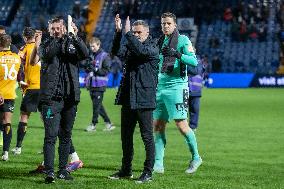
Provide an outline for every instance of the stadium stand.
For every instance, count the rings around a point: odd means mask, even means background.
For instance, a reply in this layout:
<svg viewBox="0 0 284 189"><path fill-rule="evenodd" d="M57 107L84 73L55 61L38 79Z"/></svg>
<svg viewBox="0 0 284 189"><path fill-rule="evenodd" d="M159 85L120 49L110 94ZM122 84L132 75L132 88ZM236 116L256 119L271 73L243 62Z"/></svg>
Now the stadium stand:
<svg viewBox="0 0 284 189"><path fill-rule="evenodd" d="M252 39L248 39L245 41L238 41L234 40L234 36L231 35L233 24L232 22L229 23L222 19L223 10L227 7L231 7L233 8L239 6L237 1L219 1L214 9L208 11L211 15L205 14L201 18L197 16L198 9L208 10L208 5L205 0L204 6L196 1L192 1L192 9L195 8L196 12L191 14L193 15L199 25L199 31L196 46L199 55L208 55L210 62L214 56L219 56L222 66L222 72L243 72L266 73L275 73L279 65L279 56L280 52L279 41L277 36L279 25L276 19L277 3L265 4L259 2L257 6L257 1L244 1L245 13L247 13L249 6L260 7L268 7L269 16L264 22L268 28L266 36L262 40ZM114 1L106 0L94 35L101 37L105 43L103 45L105 49L109 49L114 31L113 16L119 12L124 17L129 14L132 19L138 17L149 22L151 29L155 36L158 36L159 32L160 22L159 15L163 12L167 11L178 12L179 17L187 16L187 11L186 10L191 8L186 1L179 1L179 3L175 3L171 1L134 1L134 5L125 4L124 1ZM219 46L211 46L210 41L212 38L219 41ZM185 10L177 9L182 3ZM256 27L260 27L262 23L257 23ZM131 9L127 9L130 7L134 7ZM216 19L210 19L215 17Z"/></svg>
<svg viewBox="0 0 284 189"><path fill-rule="evenodd" d="M115 28L113 20L116 13L120 13L121 17L125 19L128 14L132 20L138 19L144 19L149 23L152 35L157 38L160 34L160 17L161 13L168 11L174 12L180 18L194 17L194 24L191 30L180 32L189 36L195 45L198 54L202 56L207 55L210 63L214 57L218 56L221 61L221 72L243 72L266 73L279 73L284 72L284 64L280 56L282 54L280 46L282 42L280 33L283 29L281 19L281 11L284 12L279 1L249 0L240 1L236 0L229 1L223 0L218 1L214 0L209 1L203 0L181 0L177 2L169 0L136 0L132 1L124 0L97 0L103 4L100 13L94 15L99 19L92 19L97 23L92 23L81 16L77 19L77 23L83 25L88 24L95 27L94 36L100 37L103 42L102 47L109 51ZM12 19L11 24L8 29L8 33L13 33L14 38L20 38L19 34L25 26L30 26L40 29L46 28L47 20L53 15L60 14L64 16L73 13L75 4L79 2L82 11L84 5L91 3L87 0L76 1L74 0L67 1L61 0L56 1L24 0L18 1L2 0L0 3L1 10L0 21L4 25L9 23L9 19ZM88 29L89 33L93 29Z"/></svg>

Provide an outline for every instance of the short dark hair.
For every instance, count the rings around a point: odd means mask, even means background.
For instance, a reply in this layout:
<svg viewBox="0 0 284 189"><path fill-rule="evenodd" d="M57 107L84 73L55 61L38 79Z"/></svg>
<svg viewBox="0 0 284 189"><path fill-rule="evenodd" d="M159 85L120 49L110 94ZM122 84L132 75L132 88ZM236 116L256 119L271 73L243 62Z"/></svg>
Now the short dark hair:
<svg viewBox="0 0 284 189"><path fill-rule="evenodd" d="M30 27L25 27L23 31L23 36L27 38L29 40L33 39L35 35L35 29L34 29Z"/></svg>
<svg viewBox="0 0 284 189"><path fill-rule="evenodd" d="M10 35L6 34L2 34L1 36L0 34L0 46L4 48L9 48L11 44L11 42L12 40Z"/></svg>
<svg viewBox="0 0 284 189"><path fill-rule="evenodd" d="M149 25L147 24L148 23L143 20L137 20L131 25L136 26L141 25L145 27L145 28L149 28Z"/></svg>
<svg viewBox="0 0 284 189"><path fill-rule="evenodd" d="M64 20L63 16L57 16L53 17L50 21L49 19L49 23L54 23L63 22L64 25L66 25Z"/></svg>
<svg viewBox="0 0 284 189"><path fill-rule="evenodd" d="M161 18L165 18L168 17L172 18L175 23L176 23L176 18L175 14L174 14L170 12L165 12L167 13L163 13L161 16Z"/></svg>

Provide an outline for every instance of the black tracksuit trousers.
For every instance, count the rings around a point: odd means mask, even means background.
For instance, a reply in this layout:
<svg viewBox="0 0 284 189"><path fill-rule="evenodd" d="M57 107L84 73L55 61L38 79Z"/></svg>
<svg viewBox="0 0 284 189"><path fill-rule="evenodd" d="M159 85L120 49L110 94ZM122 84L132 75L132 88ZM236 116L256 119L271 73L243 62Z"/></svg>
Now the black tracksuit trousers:
<svg viewBox="0 0 284 189"><path fill-rule="evenodd" d="M41 105L41 113L43 120L45 129L44 146L44 164L47 174L54 171L55 146L56 140L58 135L59 141L59 145L58 149L59 157L59 170L65 170L67 165L69 152L70 152L71 138L73 125L75 120L77 108L77 103L71 103L67 101L52 101L51 105Z"/></svg>
<svg viewBox="0 0 284 189"><path fill-rule="evenodd" d="M155 154L155 150L153 132L153 109L137 109L133 110L128 106L122 106L121 113L121 137L123 154L122 163L122 171L126 172L128 173L132 171L132 161L134 152L133 145L133 136L135 128L137 121L138 121L140 129L141 136L145 147L146 155L146 159L144 162L144 172L151 174L153 169Z"/></svg>

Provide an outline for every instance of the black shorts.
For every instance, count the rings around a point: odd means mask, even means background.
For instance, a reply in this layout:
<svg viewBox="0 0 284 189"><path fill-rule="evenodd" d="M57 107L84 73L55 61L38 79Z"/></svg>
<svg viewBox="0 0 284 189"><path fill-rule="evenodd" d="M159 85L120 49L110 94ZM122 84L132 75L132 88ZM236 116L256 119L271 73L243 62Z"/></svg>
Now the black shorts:
<svg viewBox="0 0 284 189"><path fill-rule="evenodd" d="M13 113L14 109L15 100L11 99L5 99L3 104L1 105L0 106L0 112L9 112Z"/></svg>
<svg viewBox="0 0 284 189"><path fill-rule="evenodd" d="M28 89L25 94L22 100L20 110L23 112L37 112L38 107L39 99L40 90L38 89Z"/></svg>

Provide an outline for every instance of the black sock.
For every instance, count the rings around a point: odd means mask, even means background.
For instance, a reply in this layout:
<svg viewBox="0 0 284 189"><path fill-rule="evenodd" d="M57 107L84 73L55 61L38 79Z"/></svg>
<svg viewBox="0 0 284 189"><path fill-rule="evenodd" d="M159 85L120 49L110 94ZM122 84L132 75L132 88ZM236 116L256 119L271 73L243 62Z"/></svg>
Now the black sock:
<svg viewBox="0 0 284 189"><path fill-rule="evenodd" d="M18 125L17 136L17 142L16 147L21 147L23 139L24 139L26 133L27 127L27 123L21 122L20 121Z"/></svg>
<svg viewBox="0 0 284 189"><path fill-rule="evenodd" d="M3 130L4 128L3 135L3 151L9 151L11 141L12 137L12 130L11 123L5 123L7 124L3 124Z"/></svg>
<svg viewBox="0 0 284 189"><path fill-rule="evenodd" d="M71 154L75 152L75 149L72 142L72 138L70 141L70 149L69 154Z"/></svg>

